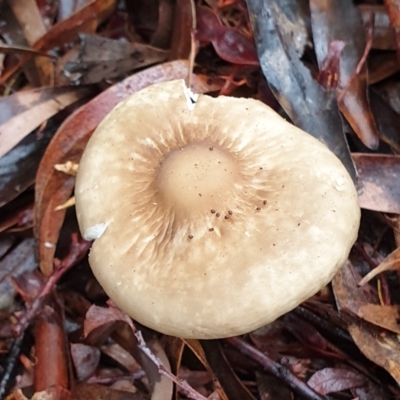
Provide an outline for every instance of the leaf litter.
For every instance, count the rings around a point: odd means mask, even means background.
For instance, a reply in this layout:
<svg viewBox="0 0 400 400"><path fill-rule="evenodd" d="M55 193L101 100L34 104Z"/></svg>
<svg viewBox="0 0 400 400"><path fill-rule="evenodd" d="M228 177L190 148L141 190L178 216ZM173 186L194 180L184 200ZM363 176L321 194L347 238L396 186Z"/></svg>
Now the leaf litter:
<svg viewBox="0 0 400 400"><path fill-rule="evenodd" d="M356 398L368 400L400 399L399 296L400 195L399 188L399 65L400 43L399 1L358 1L356 6L344 1L247 0L210 0L204 1L164 0L132 3L127 1L101 0L44 2L12 0L1 4L1 65L2 101L0 119L0 398L15 399L234 399L315 399ZM148 85L178 78L190 79L194 91L259 98L324 143L340 158L357 184L363 217L359 238L347 262L329 286L295 310L271 324L242 337L206 342L167 337L138 325L110 303L88 268L87 252L91 244L79 238L72 199L77 164L88 139L102 118L123 98Z"/></svg>

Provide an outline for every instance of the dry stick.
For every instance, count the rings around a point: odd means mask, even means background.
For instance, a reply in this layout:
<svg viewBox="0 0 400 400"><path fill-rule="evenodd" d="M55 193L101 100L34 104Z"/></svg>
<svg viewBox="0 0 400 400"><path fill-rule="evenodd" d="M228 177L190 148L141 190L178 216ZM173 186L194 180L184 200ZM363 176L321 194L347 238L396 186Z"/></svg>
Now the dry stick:
<svg viewBox="0 0 400 400"><path fill-rule="evenodd" d="M359 61L355 70L348 81L347 85L340 91L337 97L337 102L340 103L343 99L348 90L356 76L359 74L362 68L365 63L372 46L374 27L374 23L375 17L374 13L371 13L370 20L368 23L367 34L367 40L363 55Z"/></svg>
<svg viewBox="0 0 400 400"><path fill-rule="evenodd" d="M239 351L258 363L267 371L279 379L283 380L293 391L309 400L328 400L330 397L320 395L304 382L291 373L287 368L269 358L269 357L246 342L242 339L238 337L223 339L231 345L239 350Z"/></svg>
<svg viewBox="0 0 400 400"><path fill-rule="evenodd" d="M187 393L187 397L194 400L207 400L207 398L203 396L194 389L184 380L177 377L166 369L159 357L156 356L147 345L143 337L141 332L135 327L131 318L127 316L124 312L118 309L112 301L108 301L109 306L117 309L121 314L123 319L129 326L138 342L138 346L155 365L158 369L159 373L169 378L173 382Z"/></svg>
<svg viewBox="0 0 400 400"><path fill-rule="evenodd" d="M62 276L81 258L83 254L87 252L92 243L84 240L78 240L78 234L71 234L71 244L69 252L65 258L61 261L57 260L54 261L55 269L49 277L36 298L28 305L25 313L20 318L16 324L12 329L13 334L18 337L25 331L31 322L39 312L41 309L45 298L53 289Z"/></svg>
<svg viewBox="0 0 400 400"><path fill-rule="evenodd" d="M23 333L21 336L14 340L10 350L5 365L5 369L2 377L0 381L0 399L3 399L8 385L14 369L18 359L20 353L21 347L24 337Z"/></svg>

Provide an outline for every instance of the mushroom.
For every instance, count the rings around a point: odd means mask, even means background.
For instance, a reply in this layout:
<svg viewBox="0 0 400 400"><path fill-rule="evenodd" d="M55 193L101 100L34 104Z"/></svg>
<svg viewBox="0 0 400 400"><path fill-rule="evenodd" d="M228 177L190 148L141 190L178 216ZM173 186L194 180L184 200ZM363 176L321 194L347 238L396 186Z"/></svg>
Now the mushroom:
<svg viewBox="0 0 400 400"><path fill-rule="evenodd" d="M358 233L360 214L355 186L343 165L323 144L283 119L269 107L256 100L226 97L213 98L206 95L193 95L181 80L148 86L117 105L99 125L86 147L79 168L76 185L76 209L81 232L86 239L94 241L89 258L94 274L110 298L133 319L160 332L185 338L212 339L244 334L274 320L317 292L328 283L345 261Z"/></svg>

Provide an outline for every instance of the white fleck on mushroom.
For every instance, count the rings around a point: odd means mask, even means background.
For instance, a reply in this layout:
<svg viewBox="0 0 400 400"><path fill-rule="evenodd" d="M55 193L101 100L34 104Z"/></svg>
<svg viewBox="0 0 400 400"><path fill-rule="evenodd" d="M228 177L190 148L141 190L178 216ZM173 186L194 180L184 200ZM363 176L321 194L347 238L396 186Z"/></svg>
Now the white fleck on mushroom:
<svg viewBox="0 0 400 400"><path fill-rule="evenodd" d="M96 277L106 292L120 308L137 321L160 332L185 338L200 338L205 339L227 337L251 331L274 320L314 294L330 281L346 259L358 232L360 213L356 191L352 181L342 164L325 146L309 135L287 122L267 106L256 100L199 95L188 108L188 94L180 80L150 86L136 93L115 107L101 123L91 138L80 163L76 185L76 208L81 231L96 239L90 253L90 264Z"/></svg>

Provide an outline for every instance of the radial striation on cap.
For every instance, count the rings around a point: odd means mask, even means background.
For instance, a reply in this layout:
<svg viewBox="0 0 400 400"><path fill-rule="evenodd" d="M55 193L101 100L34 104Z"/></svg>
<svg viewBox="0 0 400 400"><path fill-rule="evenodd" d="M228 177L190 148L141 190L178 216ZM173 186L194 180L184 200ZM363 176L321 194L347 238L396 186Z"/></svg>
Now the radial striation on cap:
<svg viewBox="0 0 400 400"><path fill-rule="evenodd" d="M295 307L326 285L345 261L357 236L360 214L356 190L350 177L340 161L320 142L283 119L270 108L256 100L225 97L214 98L204 95L189 98L183 80L152 85L136 93L116 106L97 128L84 152L79 168L76 185L76 204L78 220L83 236L94 240L89 259L94 274L106 292L120 308L137 321L160 332L185 338L220 338L246 333L272 321Z"/></svg>

